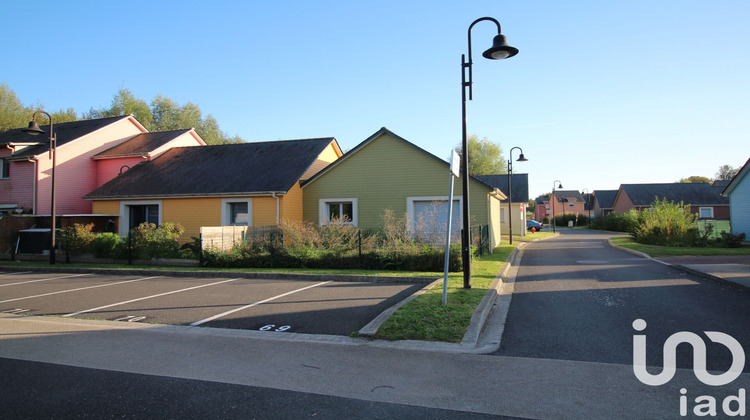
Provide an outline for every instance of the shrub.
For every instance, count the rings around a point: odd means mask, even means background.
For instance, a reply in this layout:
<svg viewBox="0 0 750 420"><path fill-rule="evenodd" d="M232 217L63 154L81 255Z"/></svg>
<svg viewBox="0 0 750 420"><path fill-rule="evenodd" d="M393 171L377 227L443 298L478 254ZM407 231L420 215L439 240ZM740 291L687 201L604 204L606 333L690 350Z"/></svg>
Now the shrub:
<svg viewBox="0 0 750 420"><path fill-rule="evenodd" d="M64 227L60 233L60 248L69 255L80 255L88 251L90 245L96 236L92 231L94 225L93 224L75 224L71 227Z"/></svg>
<svg viewBox="0 0 750 420"><path fill-rule="evenodd" d="M143 223L129 232L131 236L130 242L134 255L140 258L169 258L178 256L178 244L177 240L184 231L181 225L169 222L165 222L158 226L152 223Z"/></svg>
<svg viewBox="0 0 750 420"><path fill-rule="evenodd" d="M109 232L105 232L96 236L92 242L90 248L93 255L97 258L117 258L122 251L121 246L122 239L117 234Z"/></svg>
<svg viewBox="0 0 750 420"><path fill-rule="evenodd" d="M734 234L723 231L720 233L721 239L720 237L719 242L720 246L731 248L737 248L741 246L746 237L745 233Z"/></svg>
<svg viewBox="0 0 750 420"><path fill-rule="evenodd" d="M697 216L690 211L690 206L682 203L677 204L657 197L650 207L639 214L638 223L631 234L637 242L646 244L668 246L694 246L698 241L698 230L695 226Z"/></svg>

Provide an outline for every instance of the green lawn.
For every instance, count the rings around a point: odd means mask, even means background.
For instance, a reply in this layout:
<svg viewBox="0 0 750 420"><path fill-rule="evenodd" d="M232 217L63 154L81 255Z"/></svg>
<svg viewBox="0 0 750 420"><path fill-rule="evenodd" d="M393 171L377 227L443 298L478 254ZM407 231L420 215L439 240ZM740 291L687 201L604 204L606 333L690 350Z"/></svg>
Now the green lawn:
<svg viewBox="0 0 750 420"><path fill-rule="evenodd" d="M464 335L474 312L495 278L500 272L515 246L501 244L492 254L483 256L473 261L472 272L471 289L463 289L463 273L450 274L448 280L447 305L442 305L442 284L425 293L398 309L381 327L374 338L390 340L418 340L452 342L460 342Z"/></svg>
<svg viewBox="0 0 750 420"><path fill-rule="evenodd" d="M645 253L653 257L682 256L705 256L728 255L750 255L750 246L743 246L739 248L703 247L672 247L648 245L638 243L634 241L632 237L628 236L612 237L612 242L616 245L631 249L637 251Z"/></svg>

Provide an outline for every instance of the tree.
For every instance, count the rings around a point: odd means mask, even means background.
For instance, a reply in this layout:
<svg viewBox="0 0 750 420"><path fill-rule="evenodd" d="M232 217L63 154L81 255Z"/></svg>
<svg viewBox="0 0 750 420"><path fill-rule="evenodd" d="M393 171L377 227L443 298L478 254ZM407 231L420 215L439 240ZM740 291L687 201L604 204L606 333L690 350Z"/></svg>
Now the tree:
<svg viewBox="0 0 750 420"><path fill-rule="evenodd" d="M44 108L40 103L33 106L24 106L14 91L9 88L7 84L3 83L0 86L0 132L6 131L12 129L26 127L35 111ZM65 122L74 121L78 119L76 113L72 108L50 112L54 124ZM46 117L37 121L42 125L48 124Z"/></svg>
<svg viewBox="0 0 750 420"><path fill-rule="evenodd" d="M717 180L732 180L736 176L740 169L736 169L729 165L724 165L719 168L719 171L715 175Z"/></svg>
<svg viewBox="0 0 750 420"><path fill-rule="evenodd" d="M712 182L709 178L702 176L691 176L689 177L680 179L679 183L712 183Z"/></svg>
<svg viewBox="0 0 750 420"><path fill-rule="evenodd" d="M170 98L158 95L151 101L150 105L141 99L137 98L127 89L121 89L115 96L110 107L96 110L92 109L85 117L90 118L97 118L133 114L144 127L150 131L165 131L190 128L194 128L207 144L242 143L242 139L236 136L232 137L221 131L214 117L209 114L204 117L199 106L191 102L181 106Z"/></svg>
<svg viewBox="0 0 750 420"><path fill-rule="evenodd" d="M479 140L477 135L471 135L467 140L467 144L469 156L469 173L472 175L481 175L502 174L507 173L506 161L504 159L500 145L491 141L485 137ZM461 158L463 163L462 145L458 144L455 149Z"/></svg>

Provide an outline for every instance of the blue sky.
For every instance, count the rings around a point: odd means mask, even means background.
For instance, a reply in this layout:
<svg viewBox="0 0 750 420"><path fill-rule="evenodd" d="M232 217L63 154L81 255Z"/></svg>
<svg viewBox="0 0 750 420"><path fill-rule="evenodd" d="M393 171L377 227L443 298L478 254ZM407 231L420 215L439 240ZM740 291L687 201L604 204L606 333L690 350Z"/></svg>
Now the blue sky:
<svg viewBox="0 0 750 420"><path fill-rule="evenodd" d="M550 191L556 179L567 189L615 189L622 183L673 182L692 175L712 177L723 164L739 167L750 157L750 0L469 1L149 1L113 2L88 1L46 2L30 7L26 1L6 0L0 5L0 35L6 46L0 78L28 105L40 102L48 111L72 107L79 113L108 106L116 92L123 87L149 102L159 93L182 104L191 101L216 118L223 131L253 141L335 136L344 150L350 149L383 126L443 159L461 139L461 54L467 54L467 30L473 20L487 15L499 20L509 43L521 51L509 60L489 61L481 57L496 32L494 25L484 21L473 28L474 100L468 103L468 132L501 144L505 153L514 145L522 148L529 162L514 164L514 171L529 173L531 198Z"/></svg>

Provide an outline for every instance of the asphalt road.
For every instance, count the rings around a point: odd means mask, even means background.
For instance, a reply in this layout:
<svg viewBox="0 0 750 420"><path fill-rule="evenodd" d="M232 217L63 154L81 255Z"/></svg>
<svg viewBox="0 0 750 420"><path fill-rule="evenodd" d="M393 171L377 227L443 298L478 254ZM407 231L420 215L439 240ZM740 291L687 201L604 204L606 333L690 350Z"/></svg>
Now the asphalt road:
<svg viewBox="0 0 750 420"><path fill-rule="evenodd" d="M515 288L500 349L494 354L499 355L624 364L633 364L633 334L645 334L647 345L647 365L663 366L663 345L668 337L680 331L696 332L707 344L707 366L709 370L727 371L732 362L731 354L727 348L706 338L703 331L718 331L731 335L746 349L750 349L750 330L746 327L750 316L750 301L747 293L608 246L605 241L610 235L596 232L561 229L562 235L552 239L529 244L524 250L516 280ZM692 346L680 345L677 350L677 367L693 368ZM644 319L648 326L641 332L634 331L633 322L637 319ZM744 372L750 372L750 363L746 363Z"/></svg>
<svg viewBox="0 0 750 420"><path fill-rule="evenodd" d="M142 322L160 324L204 326L225 328L340 335L347 335L360 329L383 311L423 287L415 284L287 280L263 280L248 278L219 278L144 276L121 276L90 274L48 273L6 273L0 273L0 312L21 313L27 315L44 315L128 322Z"/></svg>

